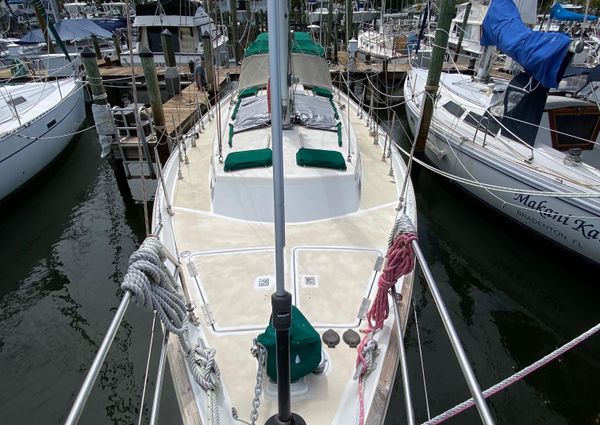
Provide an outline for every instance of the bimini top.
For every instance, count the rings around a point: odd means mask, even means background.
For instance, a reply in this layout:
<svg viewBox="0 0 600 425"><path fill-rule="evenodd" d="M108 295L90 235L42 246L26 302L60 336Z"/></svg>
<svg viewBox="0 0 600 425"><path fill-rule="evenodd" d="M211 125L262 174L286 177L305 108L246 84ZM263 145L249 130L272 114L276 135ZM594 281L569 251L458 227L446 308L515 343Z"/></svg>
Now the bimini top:
<svg viewBox="0 0 600 425"><path fill-rule="evenodd" d="M323 56L323 47L314 42L309 33L295 32L291 58L290 72L297 83L307 87L320 87L332 90L332 84L328 66ZM261 33L253 43L246 49L246 53L241 65L239 84L240 89L259 87L266 87L269 76L268 33Z"/></svg>

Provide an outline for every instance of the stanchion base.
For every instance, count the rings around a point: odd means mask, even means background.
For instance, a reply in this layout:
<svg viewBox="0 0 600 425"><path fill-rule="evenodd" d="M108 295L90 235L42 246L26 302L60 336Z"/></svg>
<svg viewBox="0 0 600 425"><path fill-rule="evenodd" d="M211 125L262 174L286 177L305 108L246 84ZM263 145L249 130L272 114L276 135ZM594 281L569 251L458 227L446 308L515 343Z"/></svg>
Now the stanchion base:
<svg viewBox="0 0 600 425"><path fill-rule="evenodd" d="M291 421L287 422L283 422L279 420L278 414L275 415L268 419L265 425L306 425L306 422L298 415L294 413L292 413Z"/></svg>

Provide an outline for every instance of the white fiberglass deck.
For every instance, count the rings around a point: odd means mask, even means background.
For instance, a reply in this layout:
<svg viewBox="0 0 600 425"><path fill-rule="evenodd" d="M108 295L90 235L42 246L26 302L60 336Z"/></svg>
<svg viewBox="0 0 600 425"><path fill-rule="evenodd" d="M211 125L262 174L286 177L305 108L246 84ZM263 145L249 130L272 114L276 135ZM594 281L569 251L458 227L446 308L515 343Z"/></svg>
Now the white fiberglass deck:
<svg viewBox="0 0 600 425"><path fill-rule="evenodd" d="M235 407L241 419L249 420L256 376L256 361L249 352L253 340L268 324L271 309L270 298L275 289L273 222L267 221L247 220L214 214L211 198L212 185L211 158L215 162L216 186L224 173L213 152L216 120L212 120L197 140L197 147L187 149L189 164L181 164L182 178L177 180L177 158L165 167L165 176L174 215L168 217L162 191L158 191L156 200L162 213L161 238L171 250L174 242L192 267L185 267L187 283L202 323L191 331L215 348L223 385L219 392L221 424L239 423L231 418L231 407ZM332 132L332 140L317 141L310 136L311 130L299 126L285 137L286 185L294 184L295 179L322 177L323 185L336 185L336 179L345 176L359 179L360 195L357 207L353 212L326 219L312 220L297 220L286 225L286 289L292 293L293 301L320 334L332 327L341 336L348 328L358 332L366 323L358 319L363 298L373 298L376 291L376 264L387 248L387 238L396 217L399 192L404 174L404 166L394 153L394 175L390 176L390 158L382 162L382 147L374 143L364 120L359 119L354 108L350 114L352 134L360 151L361 166L355 167L358 156L354 153L346 171L299 167L293 161L298 141L293 134L306 133L305 144L325 143L338 150L336 133ZM324 375L309 375L293 386L292 409L311 424L349 424L355 422L358 408L357 381L352 380L357 351L342 341L336 348L323 347L330 363ZM377 337L382 354L377 360L377 366L366 382L366 401L367 423L382 423L397 364L397 341L392 314ZM278 409L274 383L267 383L259 412L262 423ZM254 143L266 146L270 128L248 131L244 147L249 147ZM238 184L272 171L271 166L263 169L235 171L225 177L239 178ZM205 400L202 390L192 382L195 399L204 423ZM401 280L398 287L407 299L412 287L412 275ZM414 196L409 185L408 214L415 220ZM231 111L226 99L222 104L223 128ZM265 208L267 216L272 213L272 199L269 205L251 204L245 208ZM328 208L306 198L304 208ZM345 129L347 115L336 101ZM232 144L239 146L242 142L241 137ZM347 152L345 141L340 151Z"/></svg>

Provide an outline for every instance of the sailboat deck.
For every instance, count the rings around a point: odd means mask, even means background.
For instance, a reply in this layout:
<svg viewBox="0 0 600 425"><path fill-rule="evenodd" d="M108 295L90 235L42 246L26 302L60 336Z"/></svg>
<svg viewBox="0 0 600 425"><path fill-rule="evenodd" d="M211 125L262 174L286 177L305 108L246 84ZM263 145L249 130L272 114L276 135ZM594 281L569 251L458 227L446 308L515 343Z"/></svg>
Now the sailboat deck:
<svg viewBox="0 0 600 425"><path fill-rule="evenodd" d="M249 418L256 378L256 360L249 354L253 339L265 329L270 317L270 298L275 289L274 252L274 223L240 220L214 214L211 206L210 166L217 120L212 120L196 141L198 147L188 148L189 164L180 164L182 178L177 180L172 195L174 238L178 248L192 266L184 267L187 285L202 324L193 330L216 350L216 358L225 387L218 394L229 398L243 420ZM372 298L376 291L376 265L385 253L387 239L396 215L399 182L389 174L390 160L382 161L382 147L374 143L365 124L353 111L350 116L361 154L363 177L359 211L331 219L286 224L286 289L292 293L294 302L320 334L331 327L341 336L348 328L358 332L366 323L358 318L365 298ZM330 361L326 374L307 376L303 382L292 387L293 410L301 414L306 421L313 424L346 423L356 417L356 381L352 380L357 351L342 341L335 349L322 346ZM367 382L366 393L367 413L371 401L379 407L371 412L367 423L380 423L384 415L397 363L397 337L390 317L380 334L391 347ZM272 382L267 384L260 409L260 417L263 421L277 411L276 386ZM221 423L234 423L228 411L221 416ZM412 288L410 276L402 287L402 292L409 292ZM196 385L192 384L197 400L204 400ZM186 381L187 377L175 375L173 379ZM414 212L414 200L410 198L410 210ZM402 304L403 317L408 306ZM172 354L170 361L179 361ZM385 352L385 343L379 347Z"/></svg>

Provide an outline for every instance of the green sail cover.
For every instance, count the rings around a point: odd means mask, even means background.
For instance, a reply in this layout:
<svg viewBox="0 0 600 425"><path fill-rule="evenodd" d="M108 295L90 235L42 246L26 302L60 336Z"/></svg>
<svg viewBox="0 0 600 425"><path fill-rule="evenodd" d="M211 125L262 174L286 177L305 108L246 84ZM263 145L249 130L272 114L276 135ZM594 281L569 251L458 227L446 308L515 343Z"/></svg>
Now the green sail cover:
<svg viewBox="0 0 600 425"><path fill-rule="evenodd" d="M314 55L324 57L324 48L320 45L314 42L310 34L303 32L294 32L294 41L291 49L292 53L301 53ZM268 33L260 33L255 40L248 48L245 49L245 56L251 56L251 55L268 53Z"/></svg>
<svg viewBox="0 0 600 425"><path fill-rule="evenodd" d="M307 375L316 369L321 360L321 342L319 334L317 332L299 310L294 306L292 306L292 325L290 329L290 344L291 380L295 381ZM267 349L267 374L271 379L276 380L277 376L276 365L276 334L271 322L265 331L257 337L257 341Z"/></svg>
<svg viewBox="0 0 600 425"><path fill-rule="evenodd" d="M241 90L238 95L238 99L254 96L258 93L259 88L257 87L250 87Z"/></svg>
<svg viewBox="0 0 600 425"><path fill-rule="evenodd" d="M319 87L315 87L312 89L315 95L325 97L331 99L333 98L333 94L331 90L325 88Z"/></svg>

